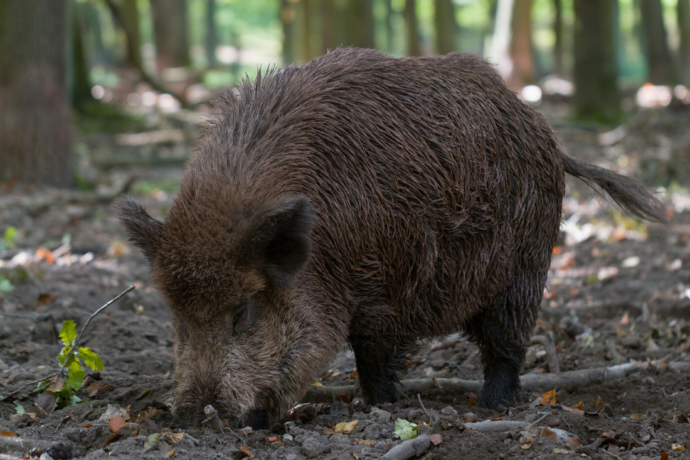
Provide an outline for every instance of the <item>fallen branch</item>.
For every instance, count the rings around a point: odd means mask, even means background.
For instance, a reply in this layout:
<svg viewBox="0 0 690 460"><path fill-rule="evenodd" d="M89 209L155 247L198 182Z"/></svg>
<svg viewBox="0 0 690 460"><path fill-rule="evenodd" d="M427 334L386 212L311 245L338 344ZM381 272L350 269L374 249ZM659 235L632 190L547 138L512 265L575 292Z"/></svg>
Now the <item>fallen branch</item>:
<svg viewBox="0 0 690 460"><path fill-rule="evenodd" d="M0 454L7 454L8 452L15 453L25 453L34 448L46 448L51 445L49 442L28 438L4 436L0 436ZM10 458L19 458L17 457L7 457ZM0 460L2 460L1 456Z"/></svg>
<svg viewBox="0 0 690 460"><path fill-rule="evenodd" d="M516 421L494 421L489 420L481 422L465 423L466 428L481 432L501 432L510 431L514 429L525 428L529 426L528 422Z"/></svg>
<svg viewBox="0 0 690 460"><path fill-rule="evenodd" d="M382 459L387 460L405 460L421 456L430 447L431 441L429 435L421 435L416 438L405 441L394 447L383 456Z"/></svg>
<svg viewBox="0 0 690 460"><path fill-rule="evenodd" d="M520 377L521 385L524 390L541 392L556 389L571 392L592 385L600 384L607 381L625 377L649 367L649 363L637 361L608 367L563 372L559 374L544 373L527 374ZM396 387L400 393L414 393L455 394L481 391L484 382L477 380L466 380L451 378L436 378L432 379L415 379L403 380ZM311 386L302 401L315 403L322 402L332 402L346 398L353 399L357 396L355 386ZM660 360L650 362L652 367L667 368L674 370L690 369L690 362L668 362Z"/></svg>

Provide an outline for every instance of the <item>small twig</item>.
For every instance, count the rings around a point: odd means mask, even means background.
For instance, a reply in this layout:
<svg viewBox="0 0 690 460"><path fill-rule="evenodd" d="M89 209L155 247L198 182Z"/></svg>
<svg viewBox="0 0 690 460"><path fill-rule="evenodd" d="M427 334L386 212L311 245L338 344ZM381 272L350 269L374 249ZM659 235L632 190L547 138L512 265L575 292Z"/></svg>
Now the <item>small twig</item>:
<svg viewBox="0 0 690 460"><path fill-rule="evenodd" d="M11 399L11 397L18 393L28 386L36 384L44 381L53 377L57 375L57 371L56 373L51 374L40 379L26 383L23 385L4 396L0 399L0 403L5 401Z"/></svg>
<svg viewBox="0 0 690 460"><path fill-rule="evenodd" d="M434 421L424 405L421 398L420 394L419 393L417 394L419 402L424 412L428 418L429 420L430 426L434 424L433 423Z"/></svg>
<svg viewBox="0 0 690 460"><path fill-rule="evenodd" d="M546 418L551 414L551 412L547 412L541 417L528 425L527 424L527 428L531 427L537 424Z"/></svg>
<svg viewBox="0 0 690 460"><path fill-rule="evenodd" d="M131 285L117 296L107 302L92 314L88 318L74 342L73 345L67 355L66 355L61 368L57 374L57 379L61 378L64 372L65 367L68 362L71 355L73 355L79 344L80 340L91 320L99 314L106 308L112 304L131 291L135 289L135 285Z"/></svg>
<svg viewBox="0 0 690 460"><path fill-rule="evenodd" d="M558 356L556 350L553 332L549 331L544 335L539 335L531 337L531 342L534 343L541 344L544 348L546 352L548 359L548 363L549 371L554 374L560 373L560 369L559 365Z"/></svg>
<svg viewBox="0 0 690 460"><path fill-rule="evenodd" d="M612 453L605 449L603 449L603 452L608 455L612 457L617 459L618 460L624 460L619 456L617 455Z"/></svg>

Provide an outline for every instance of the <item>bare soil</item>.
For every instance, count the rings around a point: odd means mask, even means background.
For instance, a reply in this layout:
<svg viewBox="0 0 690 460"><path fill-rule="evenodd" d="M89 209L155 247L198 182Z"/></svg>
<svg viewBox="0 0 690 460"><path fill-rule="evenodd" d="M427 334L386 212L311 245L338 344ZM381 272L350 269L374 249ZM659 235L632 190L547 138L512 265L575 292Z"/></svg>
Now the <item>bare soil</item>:
<svg viewBox="0 0 690 460"><path fill-rule="evenodd" d="M0 395L7 395L19 387L56 371L60 325L69 318L82 326L90 314L133 282L137 288L92 321L82 341L102 356L105 370L88 378L78 395L84 401L47 414L35 383L0 404L0 459L25 457L33 446L46 450L54 458L190 458L239 459L250 455L258 459L377 459L401 441L394 433L397 418L419 424L419 433L441 434L442 442L423 451L419 458L447 459L542 458L643 459L690 458L690 372L651 366L629 377L584 387L572 394L556 389L556 405L540 404L541 394L524 393L523 403L496 413L474 406L476 395L466 393L451 395L422 394L423 409L416 394L403 394L399 403L372 407L348 400L297 408L292 420L273 431L181 430L174 425L170 409L176 385L173 377L171 313L148 281L148 267L140 252L125 242L125 234L106 201L80 199L58 191L16 191L0 194L0 232L11 226L18 230L13 246L0 250L0 273L15 289L0 293ZM631 360L690 361L690 195L682 189L690 164L690 140L685 132L690 120L688 111L648 111L636 115L628 125L628 134L611 145L603 145L599 131L566 125L558 106L544 108L570 154L668 186L669 225L646 225L628 219L573 183L564 202L564 242L556 251L536 333L553 332L562 371L603 367ZM459 378L480 381L482 374L476 346L459 335L423 341L401 378ZM171 202L180 167L153 167L143 169L121 168L107 172L107 180L137 173L131 191L155 217L163 218ZM354 354L346 348L315 383L325 385L356 385ZM535 428L486 433L467 428L465 424L485 420L537 421ZM540 344L529 348L524 373L547 372L545 351ZM114 435L108 423L115 408L134 417L147 411L154 416L128 424ZM564 430L580 441L558 442L541 427ZM335 432L337 423L358 420L353 433ZM156 447L144 449L148 434L163 433ZM581 403L585 414L567 411Z"/></svg>

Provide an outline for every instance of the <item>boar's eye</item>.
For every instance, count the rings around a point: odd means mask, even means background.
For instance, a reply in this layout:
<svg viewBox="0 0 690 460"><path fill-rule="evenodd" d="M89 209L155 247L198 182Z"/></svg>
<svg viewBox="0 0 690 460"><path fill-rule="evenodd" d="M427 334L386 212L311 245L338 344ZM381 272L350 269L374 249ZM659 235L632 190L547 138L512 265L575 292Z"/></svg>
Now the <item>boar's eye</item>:
<svg viewBox="0 0 690 460"><path fill-rule="evenodd" d="M248 307L244 306L234 315L233 322L233 333L237 333L239 325L241 329L242 322L246 319L247 315L247 308Z"/></svg>

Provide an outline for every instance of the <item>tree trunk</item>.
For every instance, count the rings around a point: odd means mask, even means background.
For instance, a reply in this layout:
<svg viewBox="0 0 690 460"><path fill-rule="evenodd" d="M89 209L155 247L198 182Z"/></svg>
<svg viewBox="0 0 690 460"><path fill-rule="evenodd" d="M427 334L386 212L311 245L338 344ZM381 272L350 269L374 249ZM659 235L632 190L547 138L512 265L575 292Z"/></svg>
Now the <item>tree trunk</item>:
<svg viewBox="0 0 690 460"><path fill-rule="evenodd" d="M392 5L392 0L385 0L385 12L386 50L389 54L393 53L395 47L394 38L393 19L394 11Z"/></svg>
<svg viewBox="0 0 690 460"><path fill-rule="evenodd" d="M347 5L348 11L347 16L348 44L352 46L363 48L374 48L374 20L372 0L348 0Z"/></svg>
<svg viewBox="0 0 690 460"><path fill-rule="evenodd" d="M641 0L640 7L645 54L647 59L647 73L649 82L656 84L673 84L675 79L674 74L672 56L669 48L666 30L663 17L663 8L660 0Z"/></svg>
<svg viewBox="0 0 690 460"><path fill-rule="evenodd" d="M137 5L137 0L122 0L120 3L120 10L122 13L123 20L127 23L128 30L131 36L130 39L125 41L126 43L128 60L136 69L142 66L141 46L142 42L140 26L139 13Z"/></svg>
<svg viewBox="0 0 690 460"><path fill-rule="evenodd" d="M283 34L282 53L283 66L284 65L295 63L296 59L295 54L295 22L296 12L294 3L289 0L281 0L280 16Z"/></svg>
<svg viewBox="0 0 690 460"><path fill-rule="evenodd" d="M310 4L312 0L299 0L299 16L301 27L301 46L300 61L304 63L308 62L314 57L312 43L311 11Z"/></svg>
<svg viewBox="0 0 690 460"><path fill-rule="evenodd" d="M563 5L562 0L553 0L554 6L554 21L553 26L555 38L554 49L554 73L561 76L564 74L563 69Z"/></svg>
<svg viewBox="0 0 690 460"><path fill-rule="evenodd" d="M216 56L216 49L218 45L218 37L215 18L217 9L216 0L206 0L205 24L206 28L205 43L205 52L209 68L210 67L214 67L217 63Z"/></svg>
<svg viewBox="0 0 690 460"><path fill-rule="evenodd" d="M334 0L321 0L321 54L326 54L328 50L334 50L338 45L336 35L337 29L334 5Z"/></svg>
<svg viewBox="0 0 690 460"><path fill-rule="evenodd" d="M517 91L528 84L534 83L535 79L535 75L532 38L532 21L531 19L533 0L515 0L513 7L513 12L511 24L511 39L509 51L512 64L512 68L511 75L508 80L508 86Z"/></svg>
<svg viewBox="0 0 690 460"><path fill-rule="evenodd" d="M678 63L679 61L679 72L682 84L690 87L690 0L678 0L677 5L677 18L679 34Z"/></svg>
<svg viewBox="0 0 690 460"><path fill-rule="evenodd" d="M455 41L457 34L457 25L455 15L455 7L452 0L434 0L434 15L435 37L435 48L437 54L442 55L455 51Z"/></svg>
<svg viewBox="0 0 690 460"><path fill-rule="evenodd" d="M420 50L418 32L418 25L416 11L416 0L405 0L405 5L403 14L404 18L406 35L406 52L407 56L418 56L421 54Z"/></svg>
<svg viewBox="0 0 690 460"><path fill-rule="evenodd" d="M87 105L94 100L91 91L91 85L89 75L89 67L86 50L84 42L84 37L87 33L87 29L84 23L82 4L76 2L72 8L73 19L72 20L72 44L73 48L72 57L72 71L73 73L71 93L71 104L77 110L84 112Z"/></svg>
<svg viewBox="0 0 690 460"><path fill-rule="evenodd" d="M186 67L190 65L189 44L187 18L187 0L150 0L153 21L157 69L160 72L166 68Z"/></svg>
<svg viewBox="0 0 690 460"><path fill-rule="evenodd" d="M576 0L574 4L575 19L574 50L575 63L574 68L574 79L576 90L574 101L574 115L576 119L595 121L609 123L619 121L622 115L618 82L618 70L616 64L615 33L615 14L617 0Z"/></svg>
<svg viewBox="0 0 690 460"><path fill-rule="evenodd" d="M38 185L71 186L74 182L72 154L72 128L67 83L68 50L72 37L68 28L68 0L0 0L0 96L0 181L15 178L22 182Z"/></svg>

